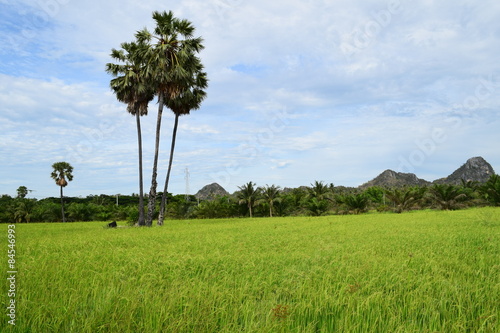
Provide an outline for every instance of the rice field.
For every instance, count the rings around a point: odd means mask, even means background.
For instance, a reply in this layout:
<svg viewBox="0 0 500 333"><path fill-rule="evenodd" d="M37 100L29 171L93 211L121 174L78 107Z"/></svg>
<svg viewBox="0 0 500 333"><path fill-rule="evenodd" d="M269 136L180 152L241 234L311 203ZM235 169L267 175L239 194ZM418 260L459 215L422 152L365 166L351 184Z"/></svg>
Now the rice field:
<svg viewBox="0 0 500 333"><path fill-rule="evenodd" d="M140 228L133 227L103 228L105 222L41 224L16 224L16 326L9 324L6 314L0 323L1 332L274 332L500 332L500 208L482 208L459 211L420 211L402 214L373 214L343 216L167 221L164 227ZM3 283L1 299L5 309L9 303L8 283ZM2 262L4 281L8 276L6 253ZM3 248L7 249L7 225L3 225Z"/></svg>

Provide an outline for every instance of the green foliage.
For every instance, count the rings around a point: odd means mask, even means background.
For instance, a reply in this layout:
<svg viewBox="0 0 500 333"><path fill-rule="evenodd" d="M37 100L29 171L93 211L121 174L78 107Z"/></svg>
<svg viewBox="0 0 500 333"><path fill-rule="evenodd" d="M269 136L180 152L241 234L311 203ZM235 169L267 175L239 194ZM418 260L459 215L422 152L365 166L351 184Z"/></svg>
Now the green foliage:
<svg viewBox="0 0 500 333"><path fill-rule="evenodd" d="M9 329L7 319L0 322L0 332L180 332L304 332L499 332L499 301L500 215L496 207L456 211L423 211L406 214L372 214L360 216L337 216L210 220L170 221L167 228L129 228L103 229L104 223L38 224L21 224L16 227L20 243L18 258L19 293L15 296L18 318L15 330Z"/></svg>

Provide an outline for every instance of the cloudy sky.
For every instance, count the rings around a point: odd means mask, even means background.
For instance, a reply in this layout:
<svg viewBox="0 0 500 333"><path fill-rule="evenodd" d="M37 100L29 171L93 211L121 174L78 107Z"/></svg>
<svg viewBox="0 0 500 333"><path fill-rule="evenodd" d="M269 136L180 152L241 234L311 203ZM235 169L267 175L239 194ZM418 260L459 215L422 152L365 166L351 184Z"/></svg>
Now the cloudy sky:
<svg viewBox="0 0 500 333"><path fill-rule="evenodd" d="M67 196L86 196L90 194L138 193L137 144L135 121L109 90L110 77L104 71L111 49L120 47L120 43L133 40L135 32L145 27L153 28L151 13L155 10L172 10L176 16L191 20L204 40L205 50L200 54L210 81L208 96L201 109L181 118L170 189L175 194L186 192L185 169L189 169L189 192L193 194L206 184L217 182L231 192L247 182L292 187L308 185L316 180L347 186L357 186L373 178L386 169L414 173L421 178L432 180L449 175L470 157L483 156L497 172L500 168L500 20L500 2L493 0L478 1L340 0L181 0L106 1L46 0L0 0L0 193L14 196L19 185L33 190L31 197L59 196L58 188L50 177L53 162L66 161L74 166L74 180L64 189ZM157 104L151 103L148 116L143 118L145 192L149 191L154 144ZM163 119L159 180L163 184L167 165L173 118L167 110Z"/></svg>

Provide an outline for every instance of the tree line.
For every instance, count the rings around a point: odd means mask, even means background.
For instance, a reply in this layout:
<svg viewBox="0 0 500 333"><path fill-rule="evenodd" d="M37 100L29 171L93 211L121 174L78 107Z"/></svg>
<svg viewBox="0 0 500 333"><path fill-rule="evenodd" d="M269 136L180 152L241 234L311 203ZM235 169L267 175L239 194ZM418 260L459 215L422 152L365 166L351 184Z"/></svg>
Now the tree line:
<svg viewBox="0 0 500 333"><path fill-rule="evenodd" d="M207 200L198 201L194 196L164 194L169 202L164 217L168 219L191 219L284 216L316 216L340 214L360 214L372 211L394 213L402 213L414 210L429 209L452 210L488 206L500 206L500 175L492 175L486 183L467 182L463 181L461 185L439 184L424 187L414 186L395 188L372 187L365 189L346 188L318 181L307 186L291 189L283 189L276 185L257 187L255 183L249 182L239 187L234 194L226 196L216 196ZM65 197L67 221L105 221L116 220L127 221L132 225L136 224L140 214L138 208L139 194L127 196L92 195L85 198ZM62 218L59 198L48 198L40 200L25 198L27 192L19 189L17 198L6 195L0 196L0 223L25 222L61 222ZM156 202L153 216L154 220L159 217L161 203Z"/></svg>

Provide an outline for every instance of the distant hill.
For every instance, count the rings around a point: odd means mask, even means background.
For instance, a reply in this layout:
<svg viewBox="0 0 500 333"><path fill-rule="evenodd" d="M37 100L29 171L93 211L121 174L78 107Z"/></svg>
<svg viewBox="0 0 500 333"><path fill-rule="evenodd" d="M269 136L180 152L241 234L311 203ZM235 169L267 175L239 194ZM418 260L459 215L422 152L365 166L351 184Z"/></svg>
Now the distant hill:
<svg viewBox="0 0 500 333"><path fill-rule="evenodd" d="M392 187L415 186L424 186L432 184L425 180L418 178L415 174L411 173L404 173L396 172L392 170L386 170L378 176L372 180L358 187L362 189L374 186L387 187Z"/></svg>
<svg viewBox="0 0 500 333"><path fill-rule="evenodd" d="M457 185L461 184L462 179L466 181L471 181L483 183L487 181L494 172L492 167L483 157L474 157L469 159L466 163L456 170L450 175L444 178L441 178L431 182L418 178L415 174L409 173L402 173L391 170L386 170L372 180L358 187L364 189L373 186L388 187L417 186L424 186L434 184L452 184Z"/></svg>
<svg viewBox="0 0 500 333"><path fill-rule="evenodd" d="M494 172L492 167L484 158L480 157L474 157L469 159L466 163L456 170L450 175L447 177L436 180L432 183L441 184L452 184L456 185L461 184L462 180L466 181L471 181L483 183L487 181Z"/></svg>
<svg viewBox="0 0 500 333"><path fill-rule="evenodd" d="M203 187L203 188L198 191L195 195L196 198L202 200L209 200L214 198L218 196L228 196L229 194L223 187L216 183L212 183Z"/></svg>

